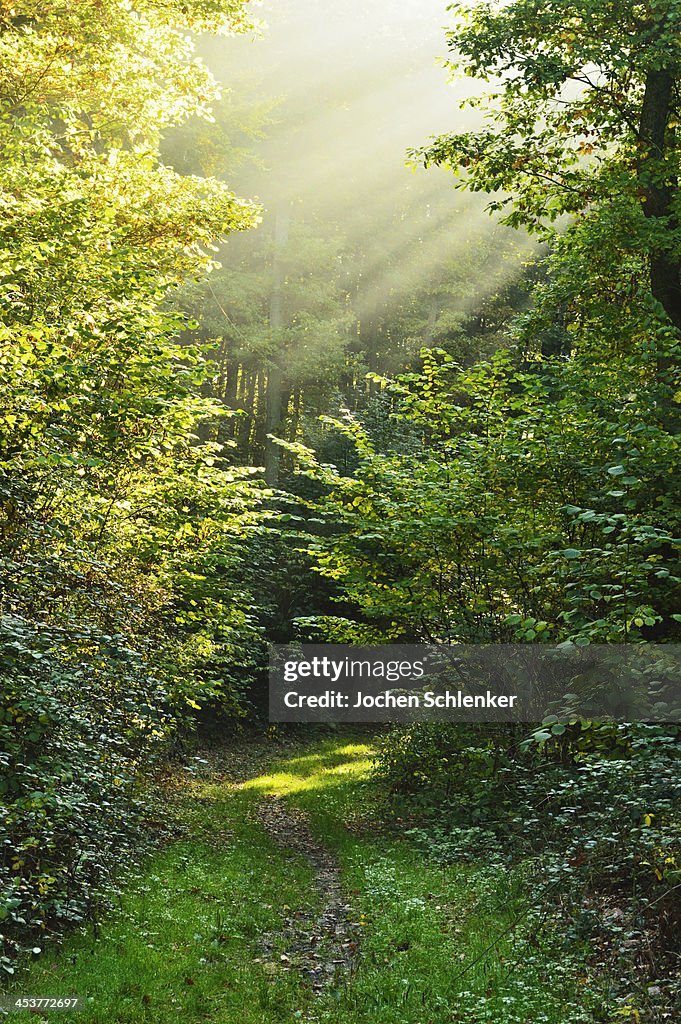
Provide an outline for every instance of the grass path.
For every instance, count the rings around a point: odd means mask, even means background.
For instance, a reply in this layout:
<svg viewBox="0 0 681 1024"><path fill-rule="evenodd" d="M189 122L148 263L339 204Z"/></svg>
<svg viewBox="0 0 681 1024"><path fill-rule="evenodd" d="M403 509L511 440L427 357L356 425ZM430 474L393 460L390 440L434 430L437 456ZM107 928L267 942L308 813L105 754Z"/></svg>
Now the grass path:
<svg viewBox="0 0 681 1024"><path fill-rule="evenodd" d="M184 836L146 860L141 871L130 880L120 909L109 916L96 939L90 934L72 935L60 950L44 955L14 982L12 994L84 997L86 1008L73 1019L78 1024L168 1023L269 1024L302 1020L330 1024L584 1024L602 1020L587 968L577 955L568 956L550 935L536 934L521 923L527 895L520 876L481 864L474 867L439 866L405 836L381 828L374 817L376 793L369 779L372 749L364 740L346 738L314 742L254 768L244 780L225 770L221 753L213 754L201 773L176 778L171 800L186 827ZM330 971L330 983L319 985L311 961L317 941L323 950L319 961L345 960L343 969ZM283 809L278 819L262 809L272 798ZM41 1019L13 1012L7 1021Z"/></svg>
<svg viewBox="0 0 681 1024"><path fill-rule="evenodd" d="M337 859L329 849L312 835L305 815L290 806L277 795L262 800L259 809L260 817L268 834L282 850L295 852L304 858L312 867L321 905L314 914L300 907L287 913L284 928L265 938L262 943L265 956L259 961L269 964L280 938L285 939L285 952L279 955L279 969L298 971L305 983L318 995L333 986L339 987L355 971L358 955L360 926L343 890L342 875Z"/></svg>

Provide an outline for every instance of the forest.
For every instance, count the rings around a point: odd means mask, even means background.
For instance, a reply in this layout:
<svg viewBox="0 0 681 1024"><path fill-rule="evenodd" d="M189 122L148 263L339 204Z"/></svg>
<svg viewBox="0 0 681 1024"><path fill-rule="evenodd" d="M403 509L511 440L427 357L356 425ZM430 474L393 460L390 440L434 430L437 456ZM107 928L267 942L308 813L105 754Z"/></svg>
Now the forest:
<svg viewBox="0 0 681 1024"><path fill-rule="evenodd" d="M0 0L0 1020L53 1020L74 1009L83 1024L292 1024L661 1024L681 1019L681 706L663 722L556 716L532 723L285 726L268 721L269 645L675 645L681 643L681 3L676 0L383 0Z"/></svg>

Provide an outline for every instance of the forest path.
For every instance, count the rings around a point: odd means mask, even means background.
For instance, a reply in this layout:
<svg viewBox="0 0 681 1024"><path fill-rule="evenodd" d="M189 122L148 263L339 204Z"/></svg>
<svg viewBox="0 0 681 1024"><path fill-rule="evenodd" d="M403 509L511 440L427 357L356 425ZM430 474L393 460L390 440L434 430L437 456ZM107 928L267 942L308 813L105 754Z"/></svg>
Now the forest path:
<svg viewBox="0 0 681 1024"><path fill-rule="evenodd" d="M53 944L9 984L17 996L80 997L78 1024L265 1024L521 1024L529 1019L551 1024L582 1024L595 1018L579 1007L585 995L578 978L588 978L589 965L566 956L563 948L540 950L533 930L518 927L527 895L516 889L505 867L441 862L418 839L407 807L386 818L385 794L372 775L373 737L343 731L333 736L293 742L256 741L206 750L158 781L155 823L163 823L163 843L138 864L120 864L120 899L96 931L73 933L60 948ZM21 1024L26 1015L12 1012L6 1020Z"/></svg>
<svg viewBox="0 0 681 1024"><path fill-rule="evenodd" d="M9 983L9 993L18 998L33 995L80 998L78 1024L206 1024L293 1024L297 1021L341 1022L339 1003L357 974L359 921L354 920L341 844L361 786L369 776L373 749L365 736L285 741L255 738L204 750L155 779L148 832L161 835L157 848L136 863L120 864L120 898L94 933L88 928L68 936L61 947L54 944ZM1 1020L21 1024L26 1014L0 1011Z"/></svg>
<svg viewBox="0 0 681 1024"><path fill-rule="evenodd" d="M271 957L276 946L282 938L286 948L279 958L282 969L299 971L306 984L317 992L341 983L351 975L356 965L359 943L359 924L353 917L352 908L343 893L340 867L336 857L312 835L307 817L301 810L288 807L279 796L268 796L259 804L259 816L266 831L276 844L306 859L314 871L315 883L321 898L321 908L315 912L300 909L287 912L283 928L265 936L262 945L266 956Z"/></svg>

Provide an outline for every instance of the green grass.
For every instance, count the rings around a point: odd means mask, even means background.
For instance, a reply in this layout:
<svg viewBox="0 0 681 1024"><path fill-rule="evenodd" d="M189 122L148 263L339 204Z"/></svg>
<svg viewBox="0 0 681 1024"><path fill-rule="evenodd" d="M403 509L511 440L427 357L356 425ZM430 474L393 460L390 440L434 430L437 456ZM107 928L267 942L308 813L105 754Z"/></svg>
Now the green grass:
<svg viewBox="0 0 681 1024"><path fill-rule="evenodd" d="M130 1024L167 1021L260 1024L309 1018L310 1011L321 1024L438 1024L578 1024L611 1019L601 1014L581 952L569 954L548 936L534 936L522 921L529 894L521 876L479 864L473 868L436 865L407 839L371 826L375 792L368 779L372 749L364 743L337 739L318 742L281 760L273 769L239 787L194 779L180 798L182 813L190 823L192 839L175 843L146 861L143 871L130 882L121 910L103 924L98 940L87 934L71 936L60 950L44 955L13 983L12 993L55 996L80 995L87 1000L78 1024ZM348 985L314 999L293 973L261 961L260 935L277 929L287 908L313 909L318 898L307 862L274 846L253 812L259 799L266 794L280 794L308 812L316 835L338 854L347 890L361 917L362 951L358 970ZM27 1020L26 1014L12 1014L8 1020Z"/></svg>
<svg viewBox="0 0 681 1024"><path fill-rule="evenodd" d="M314 906L315 896L311 871L301 859L286 856L271 844L253 813L254 795L195 781L188 784L182 799L183 813L195 838L177 843L150 858L139 876L131 881L120 913L112 914L103 925L96 941L90 933L71 937L60 951L43 957L15 982L11 991L35 995L78 995L86 998L85 1010L76 1017L78 1024L110 1024L114 1022L237 1021L243 1024L288 1020L290 1006L296 1002L297 980L282 975L273 986L266 972L252 961L259 955L259 936L279 926L283 906ZM27 1020L26 1014L11 1014L9 1020Z"/></svg>

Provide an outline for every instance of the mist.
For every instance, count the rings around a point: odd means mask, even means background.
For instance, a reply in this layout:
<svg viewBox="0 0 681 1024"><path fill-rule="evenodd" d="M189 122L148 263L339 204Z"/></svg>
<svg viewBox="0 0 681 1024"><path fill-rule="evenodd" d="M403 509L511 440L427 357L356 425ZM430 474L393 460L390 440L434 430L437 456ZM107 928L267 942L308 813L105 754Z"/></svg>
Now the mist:
<svg viewBox="0 0 681 1024"><path fill-rule="evenodd" d="M501 230L483 213L487 198L455 190L453 175L441 170L408 167L406 151L424 144L435 134L474 127L480 112L459 106L475 89L470 80L452 83L438 61L447 56L446 32L454 19L443 0L390 0L361 4L328 0L265 0L256 10L265 25L261 36L215 39L201 43L201 54L224 89L238 105L269 110L259 138L248 140L253 153L228 178L237 193L259 200L265 211L259 232L272 233L275 214L284 209L288 218L314 224L319 237L344 237L362 259L361 278L366 284L364 309L403 299L405 290L428 286L440 267L467 255L477 242ZM527 240L517 237L517 255L511 256L511 232L502 232L510 237L499 245L499 265L480 288L489 291L489 282L513 277L528 252ZM228 245L219 256L227 269L234 247Z"/></svg>

